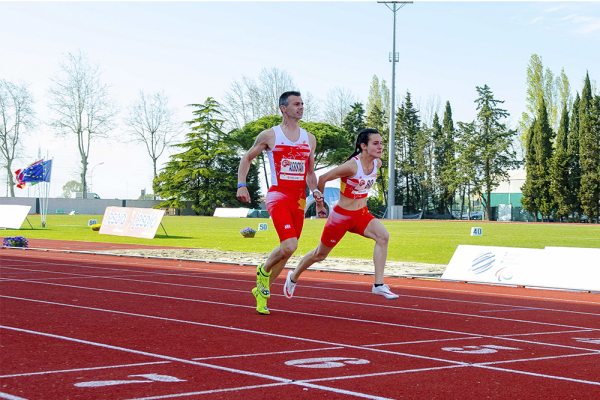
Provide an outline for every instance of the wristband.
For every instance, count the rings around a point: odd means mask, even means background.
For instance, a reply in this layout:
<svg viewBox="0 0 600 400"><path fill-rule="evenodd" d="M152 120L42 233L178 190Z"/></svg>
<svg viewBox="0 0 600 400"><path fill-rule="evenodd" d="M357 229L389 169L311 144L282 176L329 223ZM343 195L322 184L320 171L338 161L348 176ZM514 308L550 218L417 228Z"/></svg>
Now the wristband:
<svg viewBox="0 0 600 400"><path fill-rule="evenodd" d="M247 183L238 183L237 186L237 188L239 188L247 185L245 184Z"/></svg>

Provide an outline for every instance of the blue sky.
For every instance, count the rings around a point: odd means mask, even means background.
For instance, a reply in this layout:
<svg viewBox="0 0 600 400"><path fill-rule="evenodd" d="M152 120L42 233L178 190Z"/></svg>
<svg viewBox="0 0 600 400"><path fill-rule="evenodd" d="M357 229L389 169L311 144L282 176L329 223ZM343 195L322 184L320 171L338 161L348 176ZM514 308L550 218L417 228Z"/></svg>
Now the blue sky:
<svg viewBox="0 0 600 400"><path fill-rule="evenodd" d="M35 108L41 122L48 121L47 92L63 54L81 49L101 65L103 77L123 110L136 98L140 89L149 92L164 90L182 122L192 117L186 104L204 102L208 96L221 100L232 82L246 76L256 79L262 68L276 67L290 73L300 90L309 92L318 100L325 100L328 91L336 87L346 88L365 103L373 74L391 83L391 65L387 58L392 46L392 12L385 6L374 1L352 2L0 2L1 78L28 82L36 100ZM402 98L409 89L415 101L424 107L429 99L439 99L442 106L450 100L455 121L471 121L475 116L476 86L487 84L511 115L507 122L514 127L525 109L526 69L531 54L536 53L556 75L564 68L574 90L580 90L587 69L592 80L600 80L600 2L441 2L417 1L397 13L397 50L400 54L396 78L396 92ZM92 190L104 198L138 198L141 188L151 190L151 162L144 149L116 140L93 145L90 156L90 168L103 161L94 171ZM35 160L39 148L55 159L51 197L61 195L63 183L76 178L79 159L75 141L56 138L51 128L42 124L27 136L24 156L15 169ZM123 135L123 126L122 122L114 132L115 138ZM19 196L27 196L27 191L15 189ZM0 182L5 182L6 174L1 171Z"/></svg>

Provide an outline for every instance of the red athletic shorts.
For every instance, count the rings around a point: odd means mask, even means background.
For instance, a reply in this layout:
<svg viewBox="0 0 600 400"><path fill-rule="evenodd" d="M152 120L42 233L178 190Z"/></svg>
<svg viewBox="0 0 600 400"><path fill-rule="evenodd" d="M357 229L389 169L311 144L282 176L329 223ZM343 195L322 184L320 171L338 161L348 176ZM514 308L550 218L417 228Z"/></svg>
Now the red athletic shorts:
<svg viewBox="0 0 600 400"><path fill-rule="evenodd" d="M276 186L272 186L269 190L266 197L266 206L279 237L280 242L295 237L299 239L303 226L306 201L304 189L300 191L285 189Z"/></svg>
<svg viewBox="0 0 600 400"><path fill-rule="evenodd" d="M346 232L352 232L364 236L364 231L371 220L376 218L370 214L366 206L361 209L353 211L346 210L336 205L331 212L328 218L323 231L321 239L321 243L328 247L333 247L342 239Z"/></svg>

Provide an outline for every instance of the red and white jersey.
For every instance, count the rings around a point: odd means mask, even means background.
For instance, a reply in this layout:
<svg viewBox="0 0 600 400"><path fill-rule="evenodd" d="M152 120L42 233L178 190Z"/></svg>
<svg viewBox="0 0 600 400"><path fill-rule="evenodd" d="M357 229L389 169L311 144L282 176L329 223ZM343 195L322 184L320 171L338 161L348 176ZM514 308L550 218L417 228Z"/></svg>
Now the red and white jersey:
<svg viewBox="0 0 600 400"><path fill-rule="evenodd" d="M369 175L365 174L358 156L353 157L353 159L357 165L357 170L356 175L350 178L346 177L341 177L340 193L346 197L353 199L361 199L367 197L368 194L371 187L375 184L378 170L377 159L373 159L373 170Z"/></svg>
<svg viewBox="0 0 600 400"><path fill-rule="evenodd" d="M308 162L311 151L308 134L304 129L300 128L300 135L298 140L293 142L285 136L279 125L273 127L275 134L275 145L271 150L267 150L271 174L271 185L279 187L293 189L304 190L306 183L306 179Z"/></svg>

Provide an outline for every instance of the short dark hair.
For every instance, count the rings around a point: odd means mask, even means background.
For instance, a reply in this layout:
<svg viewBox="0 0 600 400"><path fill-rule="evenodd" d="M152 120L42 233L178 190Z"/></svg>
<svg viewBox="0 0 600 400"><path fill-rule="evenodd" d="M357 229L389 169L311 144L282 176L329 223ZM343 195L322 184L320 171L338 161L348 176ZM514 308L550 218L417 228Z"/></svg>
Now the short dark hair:
<svg viewBox="0 0 600 400"><path fill-rule="evenodd" d="M298 91L287 91L282 94L279 99L279 108L282 106L286 106L286 108L289 104L288 98L291 96L296 96L301 97L301 93Z"/></svg>

